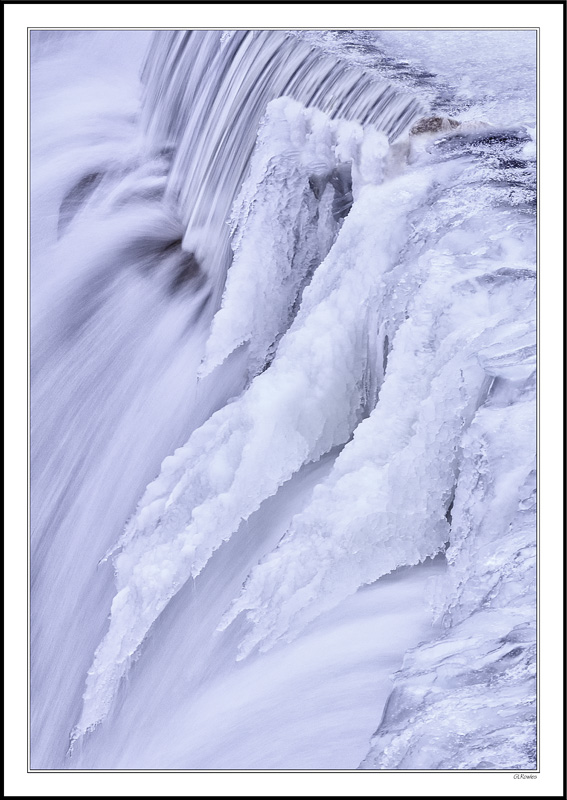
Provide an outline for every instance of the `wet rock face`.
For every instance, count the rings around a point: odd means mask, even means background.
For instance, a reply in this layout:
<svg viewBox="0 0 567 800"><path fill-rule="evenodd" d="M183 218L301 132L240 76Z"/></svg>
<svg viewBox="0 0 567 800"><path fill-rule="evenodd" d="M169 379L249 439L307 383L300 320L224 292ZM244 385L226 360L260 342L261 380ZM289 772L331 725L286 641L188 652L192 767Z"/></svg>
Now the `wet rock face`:
<svg viewBox="0 0 567 800"><path fill-rule="evenodd" d="M460 124L457 120L447 117L434 116L432 117L425 117L417 121L410 131L410 135L417 135L427 133L434 133L448 131L460 126Z"/></svg>
<svg viewBox="0 0 567 800"><path fill-rule="evenodd" d="M347 216L353 204L352 183L352 167L350 163L346 163L339 165L330 172L323 175L312 175L309 179L309 186L318 201L320 200L328 183L330 183L334 190L334 195L332 203L332 215L337 223Z"/></svg>

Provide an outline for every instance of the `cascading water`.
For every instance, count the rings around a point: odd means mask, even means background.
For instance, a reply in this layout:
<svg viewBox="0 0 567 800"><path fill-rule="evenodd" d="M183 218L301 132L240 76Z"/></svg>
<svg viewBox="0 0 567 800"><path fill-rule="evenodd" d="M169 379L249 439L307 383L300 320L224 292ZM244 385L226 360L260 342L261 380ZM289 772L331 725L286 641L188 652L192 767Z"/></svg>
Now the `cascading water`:
<svg viewBox="0 0 567 800"><path fill-rule="evenodd" d="M534 33L529 31L485 32L72 31L32 33L31 758L33 769L534 769L534 682L535 414ZM473 66L478 51L485 54L493 85ZM457 83L450 65L462 67Z"/></svg>

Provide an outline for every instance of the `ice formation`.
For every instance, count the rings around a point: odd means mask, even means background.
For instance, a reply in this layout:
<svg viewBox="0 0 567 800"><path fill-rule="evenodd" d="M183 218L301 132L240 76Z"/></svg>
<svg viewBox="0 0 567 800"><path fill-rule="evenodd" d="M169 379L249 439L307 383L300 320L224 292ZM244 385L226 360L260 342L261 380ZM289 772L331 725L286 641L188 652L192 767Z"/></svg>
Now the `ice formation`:
<svg viewBox="0 0 567 800"><path fill-rule="evenodd" d="M535 381L532 345L510 351L501 346L491 353L491 370L495 383L491 396L475 416L462 441L458 480L452 512L448 583L442 607L447 632L436 641L410 651L405 658L370 751L362 766L366 769L533 769L537 767L536 720L536 638L534 592L536 579L535 526Z"/></svg>

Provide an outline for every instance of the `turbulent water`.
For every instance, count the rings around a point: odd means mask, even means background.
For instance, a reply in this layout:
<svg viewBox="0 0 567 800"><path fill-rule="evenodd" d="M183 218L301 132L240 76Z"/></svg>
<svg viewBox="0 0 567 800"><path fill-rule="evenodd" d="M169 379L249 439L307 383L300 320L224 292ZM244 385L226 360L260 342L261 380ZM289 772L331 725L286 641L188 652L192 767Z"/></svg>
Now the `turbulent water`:
<svg viewBox="0 0 567 800"><path fill-rule="evenodd" d="M32 169L31 408L31 769L536 769L535 502L536 303L535 192L535 31L444 31L37 31L32 33L31 124Z"/></svg>

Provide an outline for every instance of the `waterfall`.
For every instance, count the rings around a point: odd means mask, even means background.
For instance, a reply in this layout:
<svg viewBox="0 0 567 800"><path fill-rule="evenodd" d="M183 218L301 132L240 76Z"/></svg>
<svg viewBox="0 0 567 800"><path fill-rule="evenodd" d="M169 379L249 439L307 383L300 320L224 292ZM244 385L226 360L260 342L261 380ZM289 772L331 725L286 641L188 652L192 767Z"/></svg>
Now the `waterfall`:
<svg viewBox="0 0 567 800"><path fill-rule="evenodd" d="M446 61L493 50L491 37L413 36L415 63L409 63L396 32L162 31L37 32L32 36L31 631L32 768L58 769L534 769L535 489L535 152L531 62L517 56L533 45L528 32L501 32L505 65L493 68L497 103L473 70L465 87L452 83L435 48L444 47ZM462 741L445 721L457 718Z"/></svg>
<svg viewBox="0 0 567 800"><path fill-rule="evenodd" d="M339 61L315 46L289 33L273 31L236 31L224 34L214 31L156 32L144 68L145 96L143 119L154 148L170 153L172 160L165 196L178 208L184 227L184 247L197 253L218 292L222 291L230 256L229 230L225 224L238 191L246 177L259 125L269 101L281 96L292 97L308 107L315 107L332 117L372 125L394 139L419 113L421 105L415 97L397 92L376 74L344 61ZM211 243L212 230L216 241Z"/></svg>

